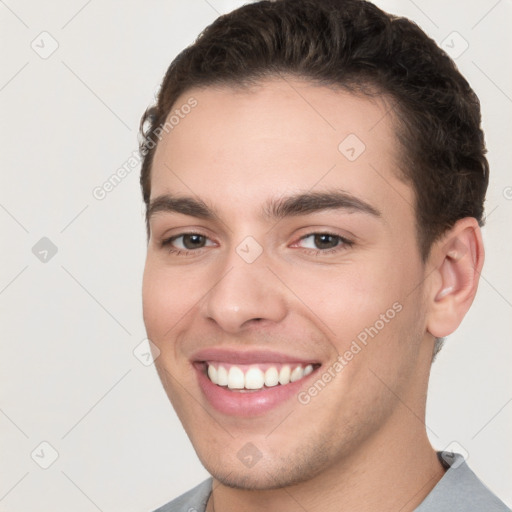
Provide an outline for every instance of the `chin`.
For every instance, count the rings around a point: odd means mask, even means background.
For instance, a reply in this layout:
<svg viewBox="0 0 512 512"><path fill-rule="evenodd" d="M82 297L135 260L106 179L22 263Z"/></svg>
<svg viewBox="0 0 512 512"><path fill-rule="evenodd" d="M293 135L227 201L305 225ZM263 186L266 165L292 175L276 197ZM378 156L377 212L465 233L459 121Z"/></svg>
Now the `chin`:
<svg viewBox="0 0 512 512"><path fill-rule="evenodd" d="M259 470L260 471L237 472L234 468L232 472L227 472L224 470L212 472L207 468L210 473L217 481L228 487L241 490L254 491L267 491L279 489L303 482L310 479L310 476L306 474L296 475L298 474L291 474L279 469L271 471Z"/></svg>
<svg viewBox="0 0 512 512"><path fill-rule="evenodd" d="M202 464L215 479L227 487L250 491L273 490L295 485L312 479L332 463L325 450L317 447L316 451L308 450L303 448L302 450L294 450L293 454L285 456L281 454L277 457L273 454L261 454L261 458L251 467L247 467L237 458L226 460L224 451L224 457L212 454L205 458L200 457Z"/></svg>

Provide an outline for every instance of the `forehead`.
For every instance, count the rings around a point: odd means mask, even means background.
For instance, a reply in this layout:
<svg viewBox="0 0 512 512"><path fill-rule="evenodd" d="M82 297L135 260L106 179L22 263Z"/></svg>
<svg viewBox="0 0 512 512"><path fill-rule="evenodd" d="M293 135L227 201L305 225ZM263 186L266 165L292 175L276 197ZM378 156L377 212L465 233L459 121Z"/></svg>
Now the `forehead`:
<svg viewBox="0 0 512 512"><path fill-rule="evenodd" d="M173 107L173 113L181 115L177 123L176 114L170 131L164 134L157 148L153 162L151 199L164 193L195 195L218 207L220 201L226 209L249 211L251 204L268 201L269 197L301 192L340 189L374 203L384 210L401 198L402 208L412 209L412 189L398 178L399 147L394 130L394 122L389 104L382 98L371 98L287 78L268 80L250 88L212 87L190 90L179 98ZM192 109L180 107L191 102L197 105Z"/></svg>

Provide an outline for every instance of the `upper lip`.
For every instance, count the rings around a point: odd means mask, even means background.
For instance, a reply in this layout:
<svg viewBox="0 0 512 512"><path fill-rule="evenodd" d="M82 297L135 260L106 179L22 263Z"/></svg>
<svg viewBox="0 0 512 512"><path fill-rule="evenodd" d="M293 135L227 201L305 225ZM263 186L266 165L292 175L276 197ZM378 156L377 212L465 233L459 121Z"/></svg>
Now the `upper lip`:
<svg viewBox="0 0 512 512"><path fill-rule="evenodd" d="M247 350L220 348L209 348L199 350L192 355L191 360L195 362L218 361L233 364L270 363L286 363L309 364L317 363L317 359L304 359L304 358L267 350Z"/></svg>

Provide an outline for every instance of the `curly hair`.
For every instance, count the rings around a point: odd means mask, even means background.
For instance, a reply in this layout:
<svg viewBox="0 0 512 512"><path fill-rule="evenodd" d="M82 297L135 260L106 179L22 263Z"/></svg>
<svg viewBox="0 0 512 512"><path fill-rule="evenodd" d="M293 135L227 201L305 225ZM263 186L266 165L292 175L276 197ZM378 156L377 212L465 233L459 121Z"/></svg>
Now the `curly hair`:
<svg viewBox="0 0 512 512"><path fill-rule="evenodd" d="M474 217L483 225L484 203L489 173L478 98L447 54L414 23L407 19L388 14L364 0L276 0L251 3L220 17L204 30L195 41L175 58L164 77L155 105L148 108L142 118L140 146L142 165L140 180L144 202L148 207L151 188L151 165L157 145L153 137L164 124L178 98L192 88L219 85L245 87L267 78L285 74L308 80L315 84L333 86L359 94L384 96L391 100L397 138L400 142L400 177L411 184L414 191L418 244L424 262L434 242L460 218Z"/></svg>

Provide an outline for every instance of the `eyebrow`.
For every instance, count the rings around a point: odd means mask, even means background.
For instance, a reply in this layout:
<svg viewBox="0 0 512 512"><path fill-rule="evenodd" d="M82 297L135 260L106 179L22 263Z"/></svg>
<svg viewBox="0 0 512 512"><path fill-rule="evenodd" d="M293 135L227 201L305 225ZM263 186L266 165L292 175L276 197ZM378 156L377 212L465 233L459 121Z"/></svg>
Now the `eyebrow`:
<svg viewBox="0 0 512 512"><path fill-rule="evenodd" d="M211 208L206 205L202 200L191 197L181 196L173 196L169 194L161 195L150 201L146 214L146 217L148 221L156 214L161 212L176 213L208 220L216 219L218 217Z"/></svg>
<svg viewBox="0 0 512 512"><path fill-rule="evenodd" d="M368 214L376 217L380 217L381 213L377 208L349 193L344 191L331 191L327 192L311 192L285 197L278 200L269 201L264 209L264 215L268 218L276 220L291 216L299 216L326 210L346 210L350 212L356 212Z"/></svg>
<svg viewBox="0 0 512 512"><path fill-rule="evenodd" d="M293 195L268 201L263 210L263 216L271 220L279 220L287 217L305 215L326 210L345 210L351 213L356 212L367 214L376 217L380 217L381 213L377 208L349 193L344 191L330 191L328 192L310 192ZM208 220L214 220L219 218L216 212L200 199L184 196L175 196L166 194L157 197L151 201L148 207L146 217L148 221L154 215L161 212L176 213Z"/></svg>

